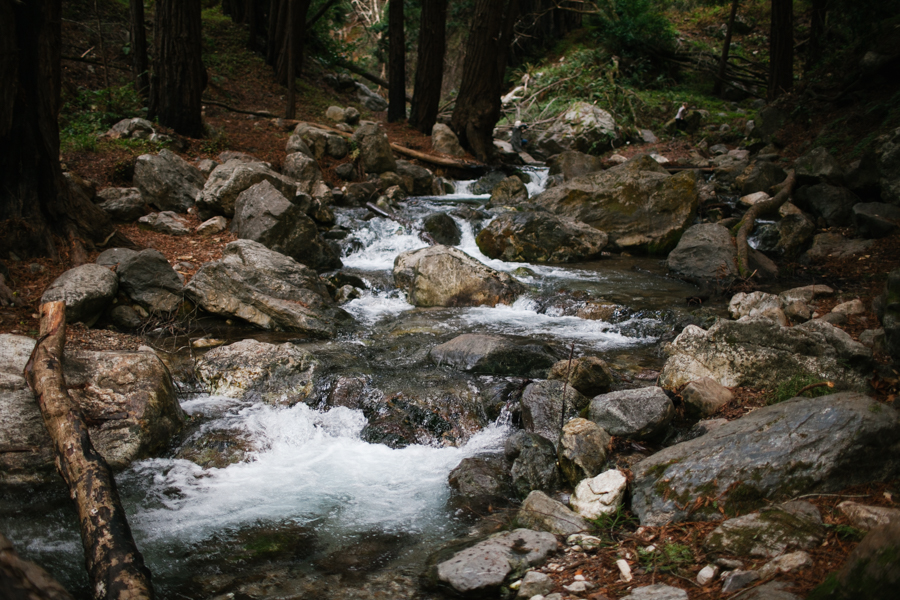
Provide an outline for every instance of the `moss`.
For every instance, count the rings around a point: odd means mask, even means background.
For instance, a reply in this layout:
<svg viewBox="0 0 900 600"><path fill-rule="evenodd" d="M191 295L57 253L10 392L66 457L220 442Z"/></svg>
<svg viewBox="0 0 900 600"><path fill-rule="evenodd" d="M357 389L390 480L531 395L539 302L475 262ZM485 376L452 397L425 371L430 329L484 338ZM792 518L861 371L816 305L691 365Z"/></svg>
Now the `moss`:
<svg viewBox="0 0 900 600"><path fill-rule="evenodd" d="M768 494L756 487L745 483L740 483L728 493L724 500L724 507L725 512L730 518L751 512L764 504Z"/></svg>

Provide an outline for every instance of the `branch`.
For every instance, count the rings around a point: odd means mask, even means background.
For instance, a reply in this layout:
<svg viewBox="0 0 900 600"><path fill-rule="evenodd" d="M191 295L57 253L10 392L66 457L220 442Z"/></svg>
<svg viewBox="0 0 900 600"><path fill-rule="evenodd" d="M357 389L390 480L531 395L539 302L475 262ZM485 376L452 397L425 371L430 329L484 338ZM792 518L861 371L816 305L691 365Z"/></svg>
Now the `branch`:
<svg viewBox="0 0 900 600"><path fill-rule="evenodd" d="M796 182L795 172L791 170L784 182L772 189L780 188L776 195L768 200L753 205L746 213L740 225L736 239L739 272L743 278L752 275L749 269L749 245L747 239L750 233L754 229L757 218L764 214L776 211L790 198Z"/></svg>
<svg viewBox="0 0 900 600"><path fill-rule="evenodd" d="M364 70L350 62L342 59L338 59L336 64L386 89L391 88L388 82L381 78L370 74ZM406 95L406 102L412 102L412 98Z"/></svg>
<svg viewBox="0 0 900 600"><path fill-rule="evenodd" d="M222 108L234 113L247 114L267 118L278 118L278 116L267 111L249 111L235 108L220 102L204 99L203 98L202 103Z"/></svg>

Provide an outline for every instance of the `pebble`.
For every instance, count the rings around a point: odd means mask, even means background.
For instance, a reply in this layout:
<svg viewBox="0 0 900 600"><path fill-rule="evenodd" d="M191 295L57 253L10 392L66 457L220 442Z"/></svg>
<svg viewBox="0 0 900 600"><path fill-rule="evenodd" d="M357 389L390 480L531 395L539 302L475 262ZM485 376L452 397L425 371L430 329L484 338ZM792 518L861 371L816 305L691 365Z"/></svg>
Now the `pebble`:
<svg viewBox="0 0 900 600"><path fill-rule="evenodd" d="M702 586L706 585L715 579L719 572L719 567L712 565L707 565L699 572L696 579L698 584Z"/></svg>
<svg viewBox="0 0 900 600"><path fill-rule="evenodd" d="M631 572L630 566L628 565L627 561L623 559L620 559L615 562L621 574L621 579L626 582L630 582L633 578Z"/></svg>

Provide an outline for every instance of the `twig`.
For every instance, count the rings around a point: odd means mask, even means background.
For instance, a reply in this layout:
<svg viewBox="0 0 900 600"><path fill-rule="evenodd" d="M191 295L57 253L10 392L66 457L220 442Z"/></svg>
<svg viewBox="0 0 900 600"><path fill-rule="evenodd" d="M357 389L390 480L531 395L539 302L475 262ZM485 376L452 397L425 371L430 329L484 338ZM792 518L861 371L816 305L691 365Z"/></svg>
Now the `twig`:
<svg viewBox="0 0 900 600"><path fill-rule="evenodd" d="M834 388L834 383L829 381L827 382L821 382L808 385L799 390L796 394L796 396L800 396L805 392L816 388L826 386L830 388Z"/></svg>

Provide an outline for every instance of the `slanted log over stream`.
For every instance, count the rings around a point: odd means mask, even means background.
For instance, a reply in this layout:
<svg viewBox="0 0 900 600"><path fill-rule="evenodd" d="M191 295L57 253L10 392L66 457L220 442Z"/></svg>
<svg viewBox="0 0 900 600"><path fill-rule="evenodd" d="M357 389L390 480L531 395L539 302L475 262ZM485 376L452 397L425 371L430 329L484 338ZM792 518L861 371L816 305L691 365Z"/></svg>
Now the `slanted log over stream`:
<svg viewBox="0 0 900 600"><path fill-rule="evenodd" d="M46 427L53 441L57 467L68 487L76 505L87 570L90 578L93 597L98 600L105 599L140 600L154 598L150 574L136 545L120 501L111 469L93 446L80 409L68 394L62 370L62 359L65 340L65 302L59 301L41 305L41 336L25 368L25 377L35 394Z"/></svg>

